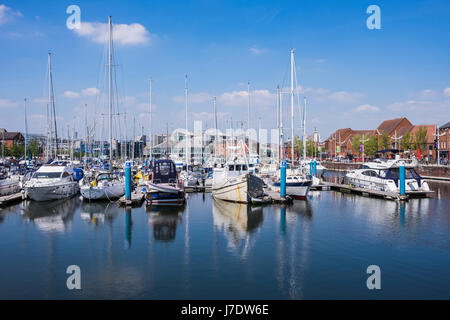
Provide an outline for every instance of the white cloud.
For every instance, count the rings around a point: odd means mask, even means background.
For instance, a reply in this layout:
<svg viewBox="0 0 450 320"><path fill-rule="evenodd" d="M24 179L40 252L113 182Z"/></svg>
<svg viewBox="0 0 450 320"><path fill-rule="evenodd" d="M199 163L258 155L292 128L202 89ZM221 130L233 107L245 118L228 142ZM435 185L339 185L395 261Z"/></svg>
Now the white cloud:
<svg viewBox="0 0 450 320"><path fill-rule="evenodd" d="M380 112L380 108L369 104L364 104L355 108L355 111L358 112Z"/></svg>
<svg viewBox="0 0 450 320"><path fill-rule="evenodd" d="M239 91L228 92L221 94L218 98L218 103L228 106L248 106L248 92L243 90ZM253 107L262 107L271 106L275 105L276 101L276 95L268 90L263 89L261 90L257 90L251 91L250 98L252 108Z"/></svg>
<svg viewBox="0 0 450 320"><path fill-rule="evenodd" d="M331 93L328 97L329 100L338 102L349 103L353 103L359 100L362 95L359 93L354 93L342 91L338 92L335 92Z"/></svg>
<svg viewBox="0 0 450 320"><path fill-rule="evenodd" d="M258 48L255 46L254 46L249 49L250 53L252 53L254 55L259 55L266 51L266 49L264 48Z"/></svg>
<svg viewBox="0 0 450 320"><path fill-rule="evenodd" d="M65 98L74 99L79 97L80 95L79 93L72 91L65 91L63 94L63 95Z"/></svg>
<svg viewBox="0 0 450 320"><path fill-rule="evenodd" d="M145 44L150 42L152 37L154 37L144 26L138 23L133 23L131 24L113 24L113 42L119 45L128 45ZM94 42L99 43L106 43L108 38L108 26L106 23L90 22L82 22L80 29L73 29L76 34L82 37L85 37Z"/></svg>
<svg viewBox="0 0 450 320"><path fill-rule="evenodd" d="M450 97L450 87L446 87L448 88L445 88L443 92L444 96L449 97Z"/></svg>
<svg viewBox="0 0 450 320"><path fill-rule="evenodd" d="M426 90L422 90L419 94L419 96L421 99L425 99L434 98L436 95L435 91L434 91L430 89L424 89Z"/></svg>
<svg viewBox="0 0 450 320"><path fill-rule="evenodd" d="M0 99L0 108L7 108L16 107L18 105L17 102L12 101L7 99Z"/></svg>
<svg viewBox="0 0 450 320"><path fill-rule="evenodd" d="M11 20L15 17L21 17L22 15L19 11L15 11L12 9L2 4L0 4L0 25L5 23Z"/></svg>
<svg viewBox="0 0 450 320"><path fill-rule="evenodd" d="M99 89L95 88L85 88L87 89L83 89L81 92L83 96L95 96L99 94L100 93Z"/></svg>
<svg viewBox="0 0 450 320"><path fill-rule="evenodd" d="M309 96L314 100L318 102L330 102L341 103L352 104L356 103L361 100L364 95L358 92L338 91L334 92L327 89L321 88L306 88L301 91Z"/></svg>

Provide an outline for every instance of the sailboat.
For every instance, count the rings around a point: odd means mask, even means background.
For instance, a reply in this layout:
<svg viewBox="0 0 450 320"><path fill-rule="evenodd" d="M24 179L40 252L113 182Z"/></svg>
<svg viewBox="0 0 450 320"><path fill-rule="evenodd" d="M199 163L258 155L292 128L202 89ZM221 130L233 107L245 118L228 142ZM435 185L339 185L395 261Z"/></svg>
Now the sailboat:
<svg viewBox="0 0 450 320"><path fill-rule="evenodd" d="M106 200L119 198L125 194L125 182L123 176L112 172L113 144L112 131L112 105L113 101L112 96L112 41L112 28L111 15L108 19L109 43L108 48L108 94L109 116L109 138L110 142L109 153L110 151L109 160L110 164L107 172L100 172L96 175L94 180L84 179L80 182L80 192L84 199L89 200Z"/></svg>
<svg viewBox="0 0 450 320"><path fill-rule="evenodd" d="M305 200L311 186L312 182L305 173L301 169L296 169L294 166L294 120L294 50L291 48L291 81L290 85L291 115L291 159L290 168L286 170L286 194L294 199ZM267 183L270 189L277 192L280 192L280 173L278 169L277 172L272 178L267 179ZM282 155L284 160L284 146L282 116L282 92L278 90L279 98L279 110L282 151ZM305 121L304 119L303 124L304 139L303 146L303 152L304 158L306 158Z"/></svg>
<svg viewBox="0 0 450 320"><path fill-rule="evenodd" d="M264 193L264 181L249 171L248 161L235 153L231 157L223 166L220 165L213 169L212 194L215 199L216 199L239 203L253 203L258 204L271 201L271 199ZM236 150L239 147L232 146L228 148ZM242 142L240 142L240 147L242 148Z"/></svg>
<svg viewBox="0 0 450 320"><path fill-rule="evenodd" d="M32 200L39 201L45 201L69 198L79 193L79 187L73 165L66 161L60 161L56 160L48 164L41 166L37 171L33 173L30 179L24 183L25 194ZM47 154L47 158L51 158L52 152L53 131L55 134L55 148L54 152L55 158L57 158L58 142L56 120L56 115L53 90L51 60L51 53L48 54L49 80L49 102L47 110L48 120ZM52 127L54 124L54 132Z"/></svg>

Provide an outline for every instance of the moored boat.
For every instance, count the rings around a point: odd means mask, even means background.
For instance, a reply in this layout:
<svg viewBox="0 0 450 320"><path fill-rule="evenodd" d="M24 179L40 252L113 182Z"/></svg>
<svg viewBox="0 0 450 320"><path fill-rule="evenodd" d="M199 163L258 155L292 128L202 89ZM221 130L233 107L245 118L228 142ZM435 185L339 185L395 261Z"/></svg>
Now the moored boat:
<svg viewBox="0 0 450 320"><path fill-rule="evenodd" d="M175 163L171 160L157 160L154 164L150 179L146 183L146 205L181 205L185 203L185 192L183 187L178 178Z"/></svg>
<svg viewBox="0 0 450 320"><path fill-rule="evenodd" d="M25 183L25 192L31 200L40 201L57 200L71 197L79 193L79 186L74 176L73 167L64 161L56 161L51 164L41 166L32 176L30 180Z"/></svg>

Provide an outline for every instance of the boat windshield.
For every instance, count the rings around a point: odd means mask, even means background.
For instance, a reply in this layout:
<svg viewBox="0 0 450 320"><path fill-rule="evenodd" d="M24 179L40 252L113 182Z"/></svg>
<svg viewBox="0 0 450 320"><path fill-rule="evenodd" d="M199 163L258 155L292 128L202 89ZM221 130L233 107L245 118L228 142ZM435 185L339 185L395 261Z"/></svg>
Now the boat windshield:
<svg viewBox="0 0 450 320"><path fill-rule="evenodd" d="M399 178L399 168L389 168L391 169L384 170L380 170L380 177L394 180L398 180ZM419 174L412 168L407 168L406 170L405 168L406 174L406 179L413 179L420 180L421 178Z"/></svg>
<svg viewBox="0 0 450 320"><path fill-rule="evenodd" d="M33 176L33 178L40 179L53 179L58 178L62 175L61 174L60 172L35 172Z"/></svg>

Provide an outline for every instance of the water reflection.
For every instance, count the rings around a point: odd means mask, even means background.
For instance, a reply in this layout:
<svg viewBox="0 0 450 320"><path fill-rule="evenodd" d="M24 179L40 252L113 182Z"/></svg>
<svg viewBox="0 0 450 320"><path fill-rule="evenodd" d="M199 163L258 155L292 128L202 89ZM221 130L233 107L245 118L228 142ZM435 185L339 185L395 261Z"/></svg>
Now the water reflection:
<svg viewBox="0 0 450 320"><path fill-rule="evenodd" d="M63 232L70 227L75 212L79 205L80 200L77 196L72 198L54 201L37 202L35 201L24 201L22 204L22 215L25 220L35 223L38 229L45 232Z"/></svg>
<svg viewBox="0 0 450 320"><path fill-rule="evenodd" d="M153 229L153 236L155 240L165 242L169 242L175 240L176 236L176 230L179 223L182 223L182 216L185 206L162 206L158 207L154 206L147 208L148 218L148 223Z"/></svg>
<svg viewBox="0 0 450 320"><path fill-rule="evenodd" d="M112 223L112 222L117 216L120 212L119 206L117 203L107 202L93 202L83 201L81 205L81 211L80 215L81 219L94 225L97 226L106 222Z"/></svg>
<svg viewBox="0 0 450 320"><path fill-rule="evenodd" d="M283 206L279 210L279 215L280 231L276 248L276 276L279 290L285 293L291 299L301 299L304 297L303 288L307 268L309 264L310 236L310 231L313 218L313 210L310 201L294 201L293 205L287 207Z"/></svg>
<svg viewBox="0 0 450 320"><path fill-rule="evenodd" d="M221 200L213 199L213 208L212 208L214 227L223 231L228 241L228 247L234 251L241 253L241 256L245 257L252 246L252 236L254 232L263 222L263 207L252 207L245 204L232 203Z"/></svg>

